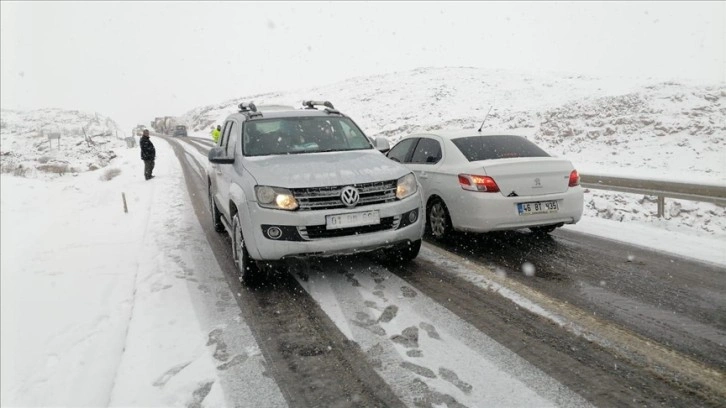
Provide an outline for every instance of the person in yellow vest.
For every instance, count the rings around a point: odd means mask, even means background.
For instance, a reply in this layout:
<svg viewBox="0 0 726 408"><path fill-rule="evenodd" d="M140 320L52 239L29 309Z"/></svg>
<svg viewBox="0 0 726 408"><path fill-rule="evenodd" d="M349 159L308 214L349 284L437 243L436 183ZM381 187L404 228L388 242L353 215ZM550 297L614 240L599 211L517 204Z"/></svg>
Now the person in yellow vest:
<svg viewBox="0 0 726 408"><path fill-rule="evenodd" d="M221 127L219 124L217 127L212 130L212 137L215 143L218 143L221 133Z"/></svg>

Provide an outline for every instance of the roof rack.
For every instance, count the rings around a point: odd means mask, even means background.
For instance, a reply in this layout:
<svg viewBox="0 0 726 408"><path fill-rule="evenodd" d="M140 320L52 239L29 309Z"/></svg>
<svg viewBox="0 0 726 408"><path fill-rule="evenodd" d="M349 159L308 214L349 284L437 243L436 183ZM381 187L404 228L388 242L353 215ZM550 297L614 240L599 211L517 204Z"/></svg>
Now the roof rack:
<svg viewBox="0 0 726 408"><path fill-rule="evenodd" d="M325 110L327 113L340 114L340 112L334 108L333 104L331 102L327 101L317 101L309 100L307 101L303 101L303 105L305 109L318 109L314 106L325 106L326 108Z"/></svg>
<svg viewBox="0 0 726 408"><path fill-rule="evenodd" d="M249 111L256 112L257 110L256 106L253 102L249 102L247 103L243 102L238 105L240 110L240 112L244 112Z"/></svg>
<svg viewBox="0 0 726 408"><path fill-rule="evenodd" d="M239 112L244 114L249 118L251 118L257 116L262 116L262 113L257 111L257 107L256 106L253 102L249 102L247 103L243 102L238 105L239 107Z"/></svg>

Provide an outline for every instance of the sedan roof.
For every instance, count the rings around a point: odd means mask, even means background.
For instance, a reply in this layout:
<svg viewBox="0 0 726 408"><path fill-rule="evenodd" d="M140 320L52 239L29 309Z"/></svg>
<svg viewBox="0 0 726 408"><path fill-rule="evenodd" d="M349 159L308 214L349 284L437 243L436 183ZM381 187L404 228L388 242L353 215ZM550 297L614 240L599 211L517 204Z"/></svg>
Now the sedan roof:
<svg viewBox="0 0 726 408"><path fill-rule="evenodd" d="M474 129L445 129L421 132L413 134L414 136L431 135L439 136L439 137L447 139L454 139L463 137L484 136L517 136L524 137L524 135L503 131L487 131L477 132L477 129L473 128Z"/></svg>

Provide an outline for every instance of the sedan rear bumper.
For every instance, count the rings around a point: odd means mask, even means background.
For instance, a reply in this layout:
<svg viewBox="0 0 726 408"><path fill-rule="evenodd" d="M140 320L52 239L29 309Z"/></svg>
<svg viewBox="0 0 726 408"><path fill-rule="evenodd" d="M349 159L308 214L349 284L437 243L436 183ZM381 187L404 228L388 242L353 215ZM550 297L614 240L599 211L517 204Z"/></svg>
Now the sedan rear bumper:
<svg viewBox="0 0 726 408"><path fill-rule="evenodd" d="M577 187L571 187L564 193L524 197L506 197L498 193L466 192L455 202L446 202L454 229L463 231L478 232L498 231L558 224L573 224L578 222L582 216L584 195L583 189L578 185ZM557 201L559 210L555 213L524 215L520 215L517 208L517 203L534 202L541 202L544 201Z"/></svg>

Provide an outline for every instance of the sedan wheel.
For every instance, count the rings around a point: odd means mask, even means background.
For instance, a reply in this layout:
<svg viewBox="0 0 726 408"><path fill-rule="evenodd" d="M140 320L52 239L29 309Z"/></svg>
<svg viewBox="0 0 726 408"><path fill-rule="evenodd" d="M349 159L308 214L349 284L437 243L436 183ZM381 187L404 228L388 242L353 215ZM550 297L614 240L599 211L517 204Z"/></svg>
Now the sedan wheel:
<svg viewBox="0 0 726 408"><path fill-rule="evenodd" d="M239 280L245 285L251 285L253 280L259 272L256 262L250 258L245 245L244 237L242 233L240 220L238 215L235 215L233 219L233 238L232 240L234 261L237 268L238 276Z"/></svg>
<svg viewBox="0 0 726 408"><path fill-rule="evenodd" d="M447 209L442 200L436 200L430 204L430 206L427 212L427 228L429 233L436 239L442 239L451 234L452 229L450 217Z"/></svg>

